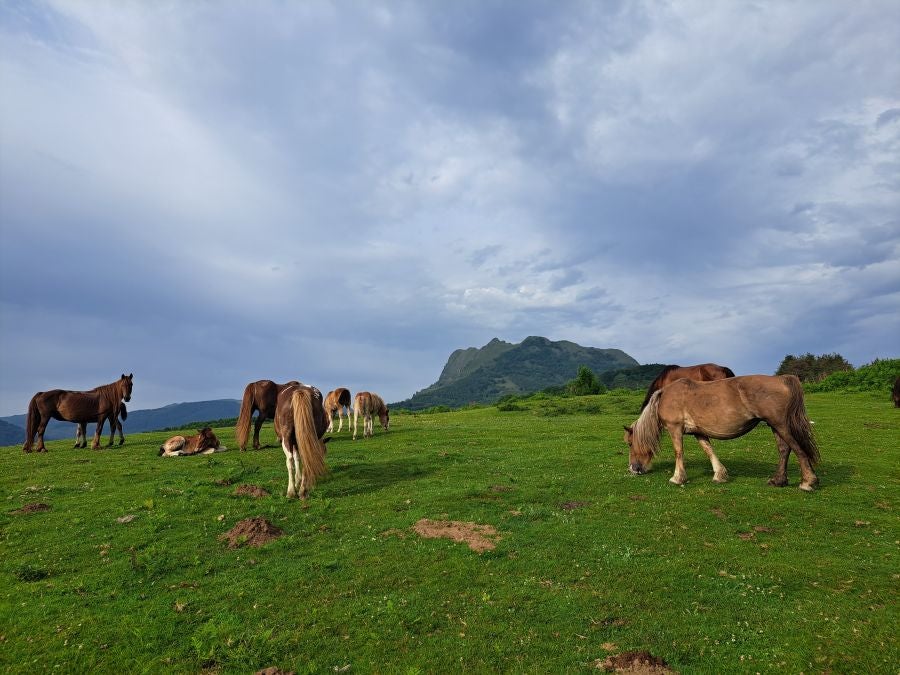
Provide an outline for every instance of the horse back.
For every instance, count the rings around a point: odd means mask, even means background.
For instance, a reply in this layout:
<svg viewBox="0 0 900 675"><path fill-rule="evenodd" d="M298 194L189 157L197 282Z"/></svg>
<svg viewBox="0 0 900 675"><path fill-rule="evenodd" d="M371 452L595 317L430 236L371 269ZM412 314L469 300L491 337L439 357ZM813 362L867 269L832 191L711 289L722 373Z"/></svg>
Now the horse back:
<svg viewBox="0 0 900 675"><path fill-rule="evenodd" d="M37 404L43 415L62 421L77 422L94 421L99 415L110 412L104 398L99 392L93 391L86 392L61 390L57 389L42 393L37 396Z"/></svg>

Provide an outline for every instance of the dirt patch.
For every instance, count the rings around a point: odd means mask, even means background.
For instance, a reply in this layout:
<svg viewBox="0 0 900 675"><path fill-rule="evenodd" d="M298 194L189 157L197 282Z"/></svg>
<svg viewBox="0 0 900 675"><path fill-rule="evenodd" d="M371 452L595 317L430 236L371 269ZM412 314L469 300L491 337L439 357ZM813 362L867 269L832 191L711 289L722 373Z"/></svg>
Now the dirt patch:
<svg viewBox="0 0 900 675"><path fill-rule="evenodd" d="M283 531L270 523L267 519L258 517L241 520L227 533L220 535L219 540L227 540L229 548L233 549L243 546L259 547L283 535Z"/></svg>
<svg viewBox="0 0 900 675"><path fill-rule="evenodd" d="M647 499L648 498L644 495L638 494L632 494L634 495L629 495L629 499L633 501L646 501Z"/></svg>
<svg viewBox="0 0 900 675"><path fill-rule="evenodd" d="M721 520L725 520L726 516L725 512L721 508L715 507L710 509L711 513Z"/></svg>
<svg viewBox="0 0 900 675"><path fill-rule="evenodd" d="M737 537L743 540L747 541L752 539L756 536L754 532L738 532Z"/></svg>
<svg viewBox="0 0 900 675"><path fill-rule="evenodd" d="M413 530L422 537L429 538L447 538L460 543L466 543L470 549L479 553L495 549L495 540L499 539L496 529L492 526L460 521L437 521L423 518L413 526Z"/></svg>
<svg viewBox="0 0 900 675"><path fill-rule="evenodd" d="M572 501L560 504L560 508L566 511L570 511L585 507L589 504L588 502Z"/></svg>
<svg viewBox="0 0 900 675"><path fill-rule="evenodd" d="M277 667L270 667L256 671L255 675L295 675L295 671L285 671Z"/></svg>
<svg viewBox="0 0 900 675"><path fill-rule="evenodd" d="M610 672L625 673L632 673L646 675L659 675L675 673L662 658L656 657L645 651L630 651L610 656L603 660L598 659L595 663L596 667Z"/></svg>
<svg viewBox="0 0 900 675"><path fill-rule="evenodd" d="M266 490L258 486L247 484L242 484L236 488L233 494L237 496L250 496L256 498L261 498L270 496L270 493Z"/></svg>
<svg viewBox="0 0 900 675"><path fill-rule="evenodd" d="M231 485L233 481L227 478L222 478L224 479L219 479L214 481L215 484L219 486L226 487Z"/></svg>
<svg viewBox="0 0 900 675"><path fill-rule="evenodd" d="M49 511L52 508L47 504L38 502L36 503L29 503L24 505L19 509L10 511L10 513L20 515L29 514L39 512Z"/></svg>
<svg viewBox="0 0 900 675"><path fill-rule="evenodd" d="M758 525L753 527L754 532L761 533L770 533L774 532L774 531L771 527Z"/></svg>

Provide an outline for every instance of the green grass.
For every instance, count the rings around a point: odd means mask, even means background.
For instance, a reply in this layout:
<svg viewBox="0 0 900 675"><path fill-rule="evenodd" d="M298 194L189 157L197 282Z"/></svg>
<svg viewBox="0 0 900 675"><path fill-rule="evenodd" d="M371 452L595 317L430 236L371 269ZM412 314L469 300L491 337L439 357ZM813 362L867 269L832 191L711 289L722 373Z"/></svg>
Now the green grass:
<svg viewBox="0 0 900 675"><path fill-rule="evenodd" d="M897 672L898 506L900 415L882 395L821 393L806 396L821 448L820 489L811 495L799 491L797 462L790 463L791 488L777 489L765 485L778 459L772 434L764 425L742 439L714 443L732 482L713 485L708 461L693 438L686 441L688 485L669 485L673 464L669 441L651 474L628 476L621 426L633 420L642 395L616 392L596 397L518 401L514 409L481 408L447 413L392 416L392 432L353 442L345 432L328 443L331 472L313 491L307 507L284 498L286 472L280 448L183 458L157 458L156 449L170 433L131 435L122 449L73 450L69 441L50 442L50 453L26 455L17 447L6 448L0 490L0 665L6 672L250 672L270 665L302 672L374 672L428 673L445 671L586 672L611 652L645 649L682 672ZM422 517L492 524L501 534L495 550L479 554L448 540L419 538L410 527ZM285 531L285 536L259 549L228 549L217 538L242 518L262 515ZM231 494L238 483L258 484L273 494L260 500ZM51 510L21 516L10 512L34 501L51 505ZM234 448L233 428L215 429L223 443ZM274 444L273 430L267 425L262 440Z"/></svg>

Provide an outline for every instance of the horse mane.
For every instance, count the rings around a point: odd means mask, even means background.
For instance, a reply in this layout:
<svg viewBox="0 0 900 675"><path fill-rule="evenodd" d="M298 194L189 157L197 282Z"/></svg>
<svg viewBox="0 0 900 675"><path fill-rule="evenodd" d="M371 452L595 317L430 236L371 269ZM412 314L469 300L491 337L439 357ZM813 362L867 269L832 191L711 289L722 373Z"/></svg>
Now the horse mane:
<svg viewBox="0 0 900 675"><path fill-rule="evenodd" d="M726 366L722 366L724 373L725 371L726 378L731 378L735 377L735 373L729 368Z"/></svg>
<svg viewBox="0 0 900 675"><path fill-rule="evenodd" d="M660 446L660 435L661 425L658 412L661 390L657 390L649 398L648 403L632 427L632 447L638 449L638 452L646 452L651 460L659 452Z"/></svg>
<svg viewBox="0 0 900 675"><path fill-rule="evenodd" d="M641 405L640 410L643 411L647 405L653 393L660 389L661 384L667 375L674 370L675 370L681 367L675 364L671 364L665 366L662 370L652 382L649 387L646 395Z"/></svg>

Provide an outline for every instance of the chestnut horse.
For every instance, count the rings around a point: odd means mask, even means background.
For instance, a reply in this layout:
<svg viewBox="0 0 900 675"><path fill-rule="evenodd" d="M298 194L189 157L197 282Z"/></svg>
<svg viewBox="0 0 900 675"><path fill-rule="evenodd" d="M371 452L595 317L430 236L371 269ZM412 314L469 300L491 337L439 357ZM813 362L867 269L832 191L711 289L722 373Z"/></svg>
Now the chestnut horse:
<svg viewBox="0 0 900 675"><path fill-rule="evenodd" d="M333 432L333 416L336 411L339 418L339 426L338 433L342 430L344 416L346 415L348 423L348 431L350 426L350 418L351 398L350 391L345 388L337 388L326 395L324 402L324 409L329 422L327 432Z"/></svg>
<svg viewBox="0 0 900 675"><path fill-rule="evenodd" d="M118 412L121 401L130 401L133 385L133 373L126 376L122 374L119 380L87 391L52 390L35 394L29 404L26 425L26 437L23 451L27 453L31 452L35 434L39 437L36 452L47 452L44 442L44 432L50 419L73 422L77 424L92 422L97 424L92 443L92 449L100 449L99 441L105 421L111 418ZM110 439L109 446L113 443L115 426L113 422L113 435Z"/></svg>
<svg viewBox="0 0 900 675"><path fill-rule="evenodd" d="M364 438L373 436L373 415L378 414L383 430L388 431L390 422L389 417L389 409L381 398L376 394L368 392L360 392L355 395L353 410L354 415L353 426L353 440L356 440L357 434L357 421L360 414L364 415Z"/></svg>
<svg viewBox="0 0 900 675"><path fill-rule="evenodd" d="M245 450L248 439L250 423L254 413L258 412L254 427L253 446L256 450L260 449L259 436L260 430L264 422L268 419L274 419L275 415L278 395L286 387L299 384L296 380L283 384L277 384L270 380L261 380L248 384L245 388L238 419L236 425L236 440L241 451Z"/></svg>
<svg viewBox="0 0 900 675"><path fill-rule="evenodd" d="M799 463L802 475L800 489L811 492L819 481L812 468L819 460L819 453L805 409L802 386L799 379L792 375L775 376L749 375L708 382L697 382L682 378L654 393L645 409L631 427L625 426L625 440L629 446L629 470L636 475L646 472L659 448L661 430L664 426L671 437L675 455L675 470L670 482L680 485L687 482L683 459L683 434L694 435L712 463L715 482L727 482L728 473L715 454L708 439L733 439L748 433L760 422L766 422L774 433L780 456L778 467L768 484L780 487L787 485L787 466L789 454L793 449Z"/></svg>
<svg viewBox="0 0 900 675"><path fill-rule="evenodd" d="M111 419L111 432L113 439L117 430L120 438L119 445L124 444L125 440L123 432L122 421L127 419L127 409L124 403L120 402L117 410ZM86 448L86 422L76 424L76 440L74 448Z"/></svg>
<svg viewBox="0 0 900 675"><path fill-rule="evenodd" d="M196 435L188 437L176 436L168 439L159 449L159 456L186 456L198 454L208 454L224 451L228 449L221 444L210 427L203 427Z"/></svg>
<svg viewBox="0 0 900 675"><path fill-rule="evenodd" d="M319 477L325 474L327 470L325 462L326 446L321 439L328 427L321 393L317 388L296 383L289 383L278 394L274 421L275 431L281 440L286 462L288 477L287 497L305 499Z"/></svg>
<svg viewBox="0 0 900 675"><path fill-rule="evenodd" d="M640 408L641 412L645 408L653 393L669 383L681 378L685 378L699 382L712 381L734 377L734 373L730 368L712 363L707 363L684 367L676 365L666 365L651 384Z"/></svg>

